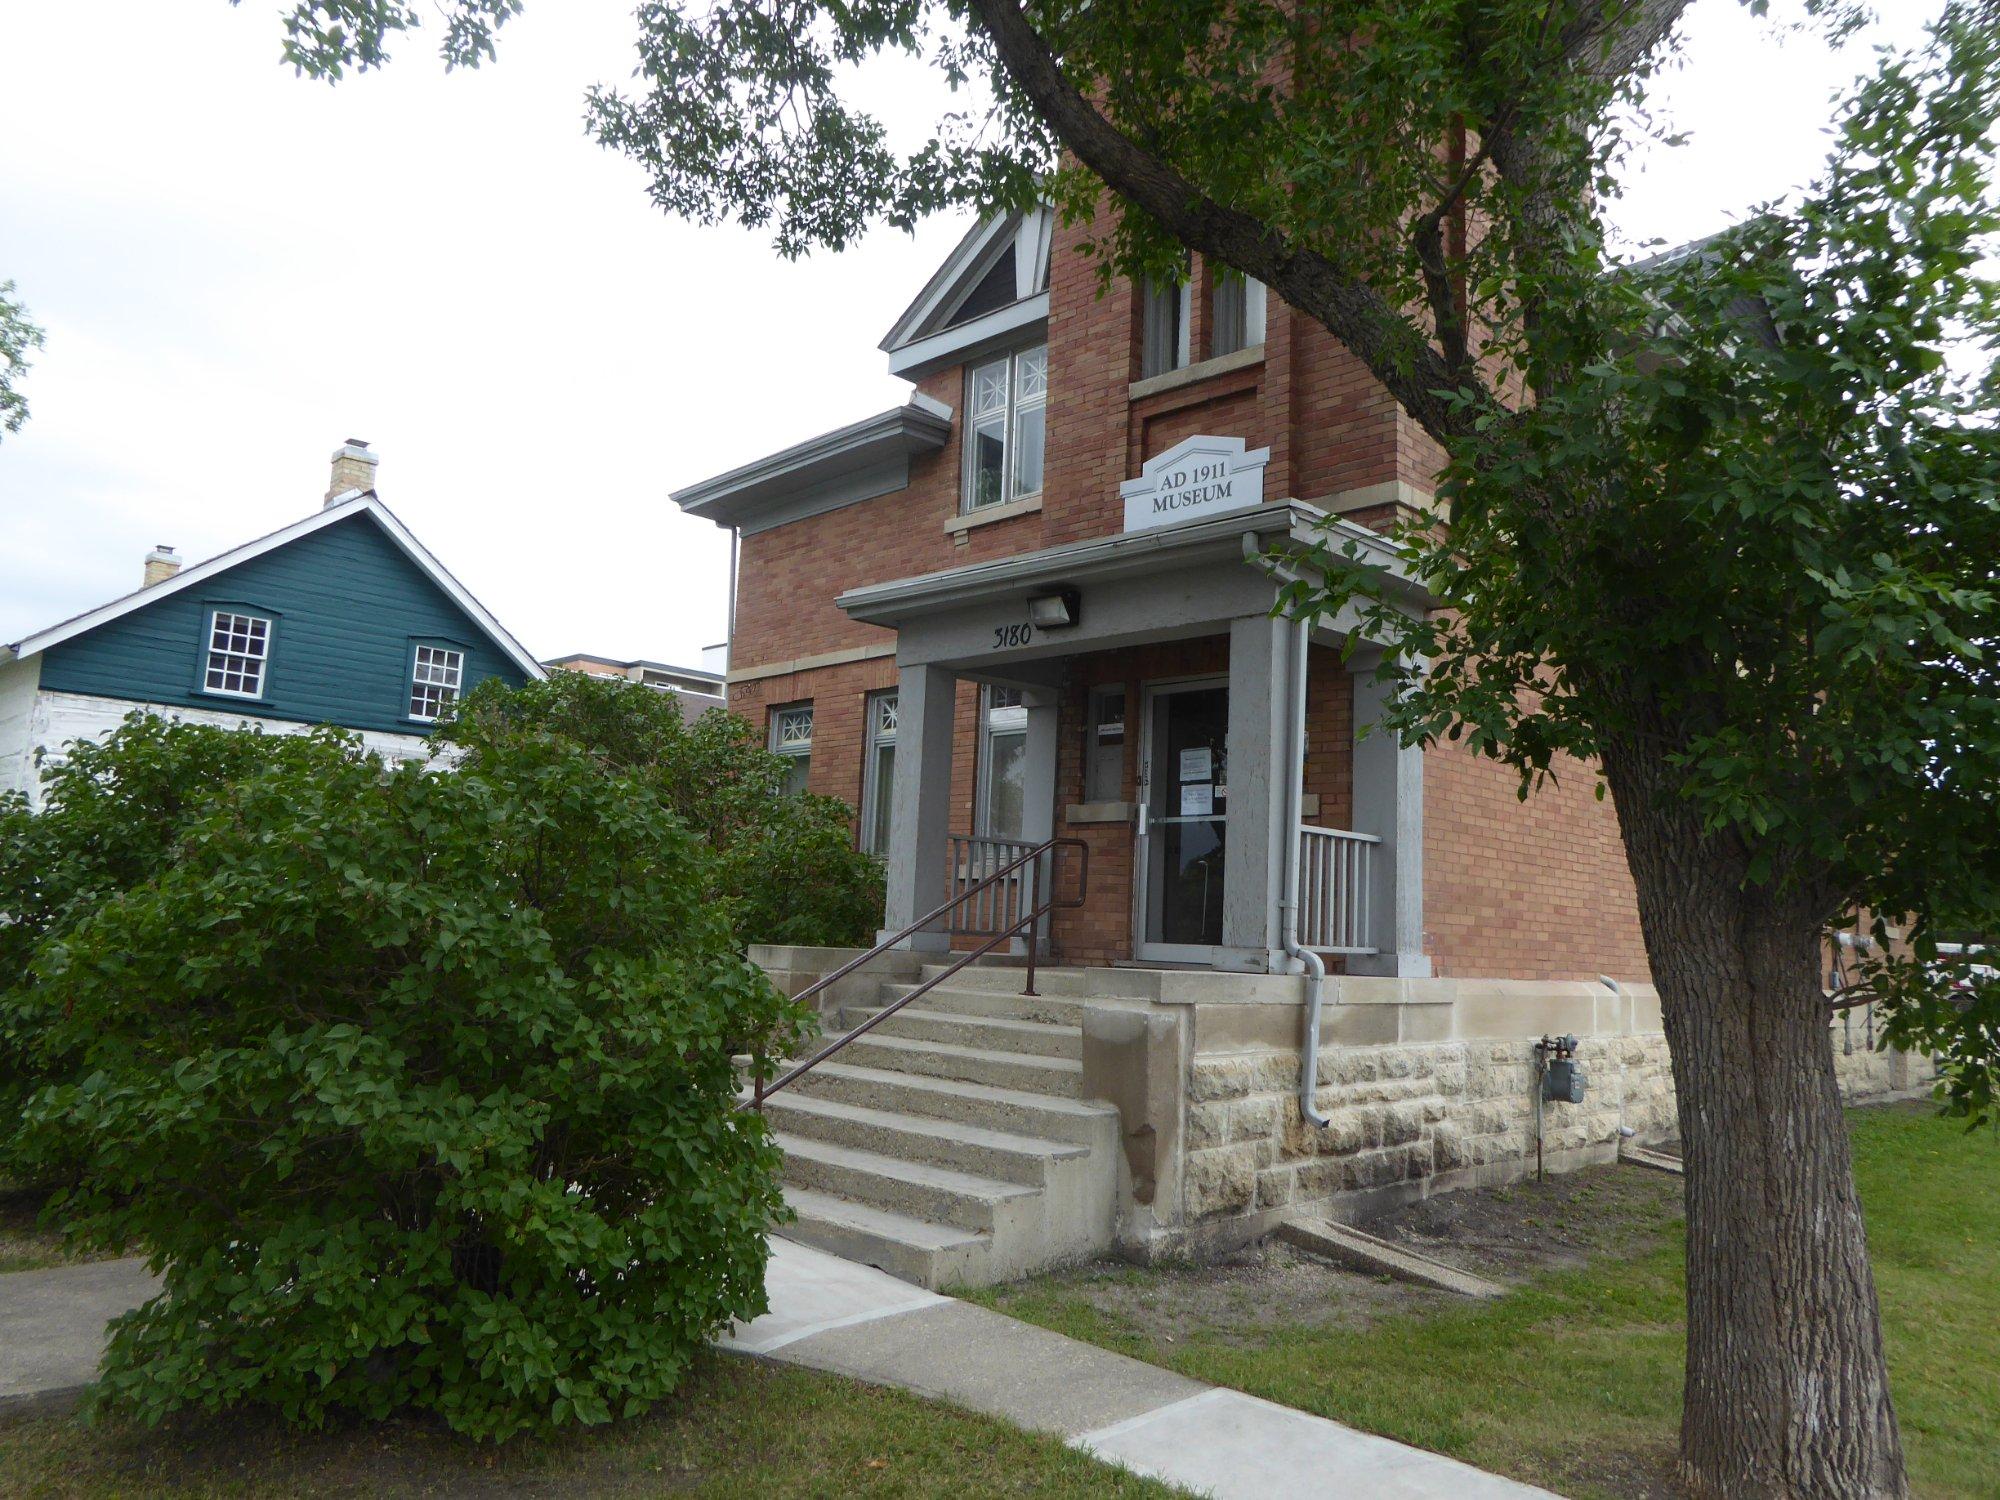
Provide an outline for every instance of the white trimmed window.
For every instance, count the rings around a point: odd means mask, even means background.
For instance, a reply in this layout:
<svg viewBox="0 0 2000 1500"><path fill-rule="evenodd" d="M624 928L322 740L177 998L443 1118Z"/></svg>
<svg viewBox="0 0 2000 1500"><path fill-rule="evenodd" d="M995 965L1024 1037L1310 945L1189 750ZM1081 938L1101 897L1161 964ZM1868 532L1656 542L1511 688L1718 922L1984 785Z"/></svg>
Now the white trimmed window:
<svg viewBox="0 0 2000 1500"><path fill-rule="evenodd" d="M1225 267L1214 267L1211 306L1211 357L1218 357L1261 345L1266 338L1266 290L1263 284Z"/></svg>
<svg viewBox="0 0 2000 1500"><path fill-rule="evenodd" d="M270 645L270 620L264 617L219 610L213 613L203 683L206 692L253 698L262 697Z"/></svg>
<svg viewBox="0 0 2000 1500"><path fill-rule="evenodd" d="M811 702L779 708L773 711L770 730L772 751L787 759L786 793L792 794L805 793L808 784L814 725L814 710Z"/></svg>
<svg viewBox="0 0 2000 1500"><path fill-rule="evenodd" d="M871 695L867 700L868 742L865 761L861 831L864 850L886 858L889 848L895 765L895 746L898 721L898 694L890 691Z"/></svg>
<svg viewBox="0 0 2000 1500"><path fill-rule="evenodd" d="M1041 492L1046 429L1047 346L1039 345L976 364L968 371L965 511L1029 498Z"/></svg>
<svg viewBox="0 0 2000 1500"><path fill-rule="evenodd" d="M409 715L412 719L429 722L438 719L446 708L458 700L462 688L464 653L449 647L418 645L415 650L410 696Z"/></svg>
<svg viewBox="0 0 2000 1500"><path fill-rule="evenodd" d="M978 830L992 837L1021 838L1024 825L1026 783L1027 713L1020 688L988 686L984 693L982 737L978 779Z"/></svg>
<svg viewBox="0 0 2000 1500"><path fill-rule="evenodd" d="M1184 280L1178 283L1150 279L1144 284L1142 302L1141 378L1149 378L1187 366L1191 361L1191 282Z"/></svg>

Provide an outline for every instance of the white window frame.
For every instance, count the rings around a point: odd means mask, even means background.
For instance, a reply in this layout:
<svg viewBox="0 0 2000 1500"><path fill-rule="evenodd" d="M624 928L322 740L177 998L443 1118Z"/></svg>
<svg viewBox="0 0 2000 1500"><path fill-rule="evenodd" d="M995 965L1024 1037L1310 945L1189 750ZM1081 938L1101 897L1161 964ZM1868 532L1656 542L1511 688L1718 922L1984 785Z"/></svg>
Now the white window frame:
<svg viewBox="0 0 2000 1500"><path fill-rule="evenodd" d="M1142 286L1141 309L1141 379L1149 378L1187 367L1192 361L1192 279L1184 279L1177 284L1148 279ZM1168 309L1173 322L1174 347L1168 355L1155 349L1156 326L1162 315L1162 309Z"/></svg>
<svg viewBox="0 0 2000 1500"><path fill-rule="evenodd" d="M896 689L869 694L865 700L866 730L864 737L863 789L859 843L865 851L884 858L888 856L889 826L881 821L885 810L879 774L880 750L887 748L894 752L899 718L899 699Z"/></svg>
<svg viewBox="0 0 2000 1500"><path fill-rule="evenodd" d="M408 716L413 722L434 723L463 695L465 651L459 647L417 642L412 650L409 689L407 697ZM436 701L427 711L419 705L434 694Z"/></svg>
<svg viewBox="0 0 2000 1500"><path fill-rule="evenodd" d="M1265 341L1267 329L1267 296L1264 284L1218 264L1212 271L1210 334L1210 358L1220 357L1261 346ZM1222 347L1216 338L1216 331L1222 327L1221 305L1225 297L1233 297L1241 294L1243 339L1232 347Z"/></svg>
<svg viewBox="0 0 2000 1500"><path fill-rule="evenodd" d="M232 609L217 608L209 610L207 639L201 681L204 694L256 700L263 699L268 677L273 619ZM240 681L254 680L254 687L231 687L210 681L217 675L225 679L232 674Z"/></svg>
<svg viewBox="0 0 2000 1500"><path fill-rule="evenodd" d="M1023 446L1020 431L1023 415L1040 414L1042 421L1041 459L1046 462L1048 365L1047 346L1044 342L1017 347L967 365L962 475L961 513L970 514L1002 504L1028 500L1040 495L1042 484L1027 489L1019 484L1019 459ZM997 417L1002 431L1001 484L997 494L982 501L977 494L977 436L981 427ZM981 391L981 378L998 368L1003 386L997 405Z"/></svg>
<svg viewBox="0 0 2000 1500"><path fill-rule="evenodd" d="M1084 801L1093 803L1119 801L1123 787L1127 735L1130 729L1131 704L1129 691L1123 683L1107 683L1091 688L1088 696L1084 766ZM1105 720L1103 704L1114 696L1124 701L1116 730L1119 746L1118 764L1110 786L1104 786L1098 775L1102 744L1110 727Z"/></svg>
<svg viewBox="0 0 2000 1500"><path fill-rule="evenodd" d="M991 825L993 774L997 758L993 752L993 743L996 738L1012 735L1025 736L1029 723L1021 689L989 686L982 689L976 814L976 827L981 835L1013 838L1019 834L996 835Z"/></svg>
<svg viewBox="0 0 2000 1500"><path fill-rule="evenodd" d="M814 703L811 699L776 706L771 710L769 724L769 745L773 753L789 759L803 759L806 763L806 774L809 779L815 723ZM803 723L803 734L796 733L795 726Z"/></svg>

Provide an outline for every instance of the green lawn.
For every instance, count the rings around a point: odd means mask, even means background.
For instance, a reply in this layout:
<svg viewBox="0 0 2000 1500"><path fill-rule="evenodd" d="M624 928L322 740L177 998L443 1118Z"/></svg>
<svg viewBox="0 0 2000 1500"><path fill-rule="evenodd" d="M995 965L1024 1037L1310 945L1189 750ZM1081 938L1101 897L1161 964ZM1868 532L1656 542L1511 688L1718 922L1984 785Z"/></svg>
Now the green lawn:
<svg viewBox="0 0 2000 1500"><path fill-rule="evenodd" d="M427 1425L399 1423L312 1435L292 1435L266 1421L194 1422L156 1432L87 1428L69 1417L11 1418L0 1412L0 1496L14 1497L261 1496L547 1495L804 1496L933 1496L1168 1497L1178 1492L1082 1456L1058 1442L959 1409L831 1376L720 1355L707 1356L677 1398L649 1418L553 1440L481 1448Z"/></svg>
<svg viewBox="0 0 2000 1500"><path fill-rule="evenodd" d="M1676 1233L1595 1254L1582 1268L1543 1275L1496 1304L1435 1303L1348 1323L1260 1328L1254 1337L1224 1326L1178 1327L1170 1340L1137 1316L1109 1310L1075 1278L1053 1277L981 1296L1012 1315L1202 1378L1315 1412L1589 1500L1669 1494L1681 1389L1684 1257ZM1925 1497L2000 1496L2000 1149L1991 1130L1972 1135L1916 1104L1852 1111L1850 1120L1892 1364L1894 1390L1915 1487ZM1176 1280L1196 1273L1170 1268L1126 1273L1156 1285L1162 1305L1173 1305Z"/></svg>

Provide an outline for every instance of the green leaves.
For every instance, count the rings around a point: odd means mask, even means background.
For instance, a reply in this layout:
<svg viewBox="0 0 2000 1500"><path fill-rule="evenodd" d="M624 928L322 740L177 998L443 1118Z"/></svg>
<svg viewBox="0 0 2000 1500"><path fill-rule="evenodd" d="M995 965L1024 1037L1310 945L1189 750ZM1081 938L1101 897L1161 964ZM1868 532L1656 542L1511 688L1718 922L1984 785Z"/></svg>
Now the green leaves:
<svg viewBox="0 0 2000 1500"><path fill-rule="evenodd" d="M655 794L562 735L497 737L457 772L384 767L347 737L254 737L135 719L103 746L77 746L43 815L0 809L6 902L25 919L1 929L0 1027L27 1080L6 1170L72 1182L61 1212L86 1243L148 1245L165 1275L165 1294L115 1326L95 1402L144 1420L257 1403L300 1423L426 1408L465 1433L490 1438L641 1409L672 1390L694 1348L721 1323L763 1310L764 1231L780 1210L776 1151L758 1118L738 1116L732 1055L746 1037L783 1051L805 1020L739 953L726 916L711 900L715 856Z"/></svg>
<svg viewBox="0 0 2000 1500"><path fill-rule="evenodd" d="M30 366L29 352L43 346L44 331L31 321L26 308L14 298L15 283L0 280L0 432L17 433L27 419L29 412L26 398L19 388L19 382Z"/></svg>

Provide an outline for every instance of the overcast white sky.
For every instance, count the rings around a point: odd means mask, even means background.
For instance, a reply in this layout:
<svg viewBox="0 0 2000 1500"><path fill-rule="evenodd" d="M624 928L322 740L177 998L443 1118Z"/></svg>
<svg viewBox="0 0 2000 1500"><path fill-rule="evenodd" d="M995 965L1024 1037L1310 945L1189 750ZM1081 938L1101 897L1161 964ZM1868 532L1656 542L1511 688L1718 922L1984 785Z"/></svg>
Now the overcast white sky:
<svg viewBox="0 0 2000 1500"><path fill-rule="evenodd" d="M674 511L668 491L903 400L876 342L965 228L964 219L933 222L914 238L885 232L845 255L786 264L759 234L686 226L650 206L638 170L591 144L580 127L583 88L628 75L634 0L534 0L502 36L499 64L446 77L427 34L406 40L390 68L328 89L279 65L278 0L0 0L0 280L11 278L49 338L26 385L32 420L0 443L0 642L20 636L135 587L145 551L162 542L196 561L313 511L326 488L328 454L345 437L367 438L381 457L382 497L538 657L580 650L685 662L724 633L726 535ZM1635 162L1619 221L1634 238L1690 239L1808 178L1822 159L1831 100L1869 58L1771 32L1731 0L1696 0L1687 62L1662 91L1692 143ZM1884 36L1914 37L1936 0L1886 0ZM907 74L882 79L910 117Z"/></svg>

